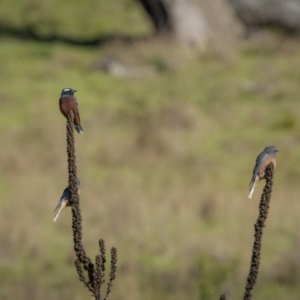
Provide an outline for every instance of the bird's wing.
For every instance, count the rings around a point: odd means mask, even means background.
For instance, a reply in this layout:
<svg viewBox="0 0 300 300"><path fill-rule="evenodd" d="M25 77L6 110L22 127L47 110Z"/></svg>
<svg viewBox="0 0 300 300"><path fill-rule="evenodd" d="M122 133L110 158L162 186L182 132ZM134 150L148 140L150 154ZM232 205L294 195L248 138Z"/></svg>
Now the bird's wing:
<svg viewBox="0 0 300 300"><path fill-rule="evenodd" d="M263 162L268 158L269 154L262 152L262 154L261 152L257 158L256 157L256 162L255 166L253 170L253 174L251 180L249 184L249 188L254 183L256 175L257 175L260 168Z"/></svg>
<svg viewBox="0 0 300 300"><path fill-rule="evenodd" d="M79 110L79 106L77 100L78 99L74 96L73 95L77 108L77 113L79 122L80 124L80 117Z"/></svg>
<svg viewBox="0 0 300 300"><path fill-rule="evenodd" d="M261 153L257 158L256 160L256 164L253 171L253 176L255 173L255 176L258 172L260 168L263 163L269 156L269 154L265 153Z"/></svg>
<svg viewBox="0 0 300 300"><path fill-rule="evenodd" d="M58 209L59 211L59 209L61 205L65 200L69 200L70 198L70 192L69 187L66 187L59 201L57 206L56 207L54 211L55 213Z"/></svg>

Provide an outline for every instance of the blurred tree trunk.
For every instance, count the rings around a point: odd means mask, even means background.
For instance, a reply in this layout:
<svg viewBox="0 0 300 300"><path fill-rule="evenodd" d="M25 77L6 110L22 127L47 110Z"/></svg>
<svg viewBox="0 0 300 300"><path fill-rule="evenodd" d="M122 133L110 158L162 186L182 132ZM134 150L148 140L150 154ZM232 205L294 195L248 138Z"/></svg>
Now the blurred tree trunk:
<svg viewBox="0 0 300 300"><path fill-rule="evenodd" d="M245 24L249 29L253 28L257 28L267 26L275 26L286 30L290 32L300 32L300 1L290 0L228 0L231 4L239 17Z"/></svg>
<svg viewBox="0 0 300 300"><path fill-rule="evenodd" d="M211 41L214 45L221 45L233 43L241 31L241 23L236 17L231 5L225 0L142 0L138 0L142 5L149 16L153 24L158 35L167 35L175 37L179 41L184 44L203 49L207 48Z"/></svg>

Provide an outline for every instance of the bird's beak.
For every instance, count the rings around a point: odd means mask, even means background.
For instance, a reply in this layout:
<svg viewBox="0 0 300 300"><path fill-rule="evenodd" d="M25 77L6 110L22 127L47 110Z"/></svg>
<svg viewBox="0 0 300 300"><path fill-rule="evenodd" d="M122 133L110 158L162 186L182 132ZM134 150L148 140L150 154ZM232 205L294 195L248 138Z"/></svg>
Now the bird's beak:
<svg viewBox="0 0 300 300"><path fill-rule="evenodd" d="M77 92L77 90L73 90L73 92Z"/></svg>

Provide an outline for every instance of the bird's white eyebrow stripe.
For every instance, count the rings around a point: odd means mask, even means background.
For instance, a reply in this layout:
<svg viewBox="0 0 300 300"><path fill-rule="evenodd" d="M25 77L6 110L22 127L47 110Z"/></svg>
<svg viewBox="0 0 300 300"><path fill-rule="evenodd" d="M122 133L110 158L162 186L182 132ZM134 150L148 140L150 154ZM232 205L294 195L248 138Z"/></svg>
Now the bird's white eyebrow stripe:
<svg viewBox="0 0 300 300"><path fill-rule="evenodd" d="M71 91L71 89L70 88L66 88L66 89L63 90L65 91Z"/></svg>

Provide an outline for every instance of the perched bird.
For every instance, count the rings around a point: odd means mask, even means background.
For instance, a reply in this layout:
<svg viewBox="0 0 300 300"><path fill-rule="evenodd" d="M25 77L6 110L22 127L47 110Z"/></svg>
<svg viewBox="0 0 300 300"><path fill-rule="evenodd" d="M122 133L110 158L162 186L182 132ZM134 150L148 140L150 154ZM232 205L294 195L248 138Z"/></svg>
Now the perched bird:
<svg viewBox="0 0 300 300"><path fill-rule="evenodd" d="M73 93L77 92L71 88L66 88L62 90L60 99L59 100L59 104L61 113L67 118L68 113L69 111L73 111L74 117L74 126L75 128L78 133L83 133L83 129L80 123L80 117L79 113L77 100Z"/></svg>
<svg viewBox="0 0 300 300"><path fill-rule="evenodd" d="M70 200L71 193L69 187L70 186L67 186L64 191L61 197L57 206L54 211L55 215L53 220L56 221L58 217L61 212L66 206L70 206L69 200ZM80 194L80 182L78 178L77 179L78 194Z"/></svg>
<svg viewBox="0 0 300 300"><path fill-rule="evenodd" d="M254 168L252 177L249 186L249 193L248 198L251 198L255 189L256 186L261 179L265 178L265 172L267 165L268 165L272 162L275 168L276 166L276 153L279 152L274 146L268 146L260 153L256 159L256 163Z"/></svg>

